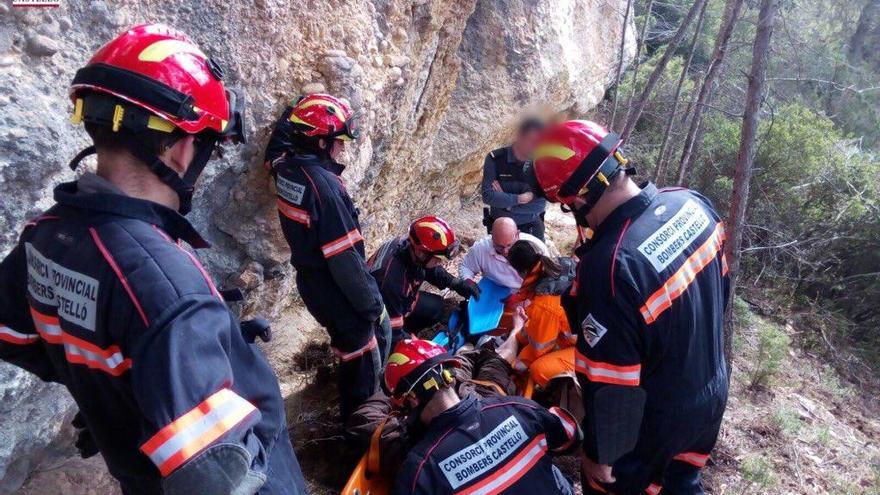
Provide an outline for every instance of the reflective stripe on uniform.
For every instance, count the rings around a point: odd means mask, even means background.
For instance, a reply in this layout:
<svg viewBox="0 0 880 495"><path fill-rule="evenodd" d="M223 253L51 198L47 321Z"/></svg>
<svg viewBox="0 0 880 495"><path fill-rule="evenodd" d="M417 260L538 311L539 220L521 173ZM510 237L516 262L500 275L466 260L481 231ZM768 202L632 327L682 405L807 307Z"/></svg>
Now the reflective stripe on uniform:
<svg viewBox="0 0 880 495"><path fill-rule="evenodd" d="M395 316L397 317L392 317L390 320L391 327L394 329L401 328L404 326L404 318L401 316Z"/></svg>
<svg viewBox="0 0 880 495"><path fill-rule="evenodd" d="M640 310L646 323L651 324L667 309L671 306L672 302L681 295L694 280L699 272L713 260L722 247L725 237L723 224L719 222L713 232L707 239L662 286L650 296Z"/></svg>
<svg viewBox="0 0 880 495"><path fill-rule="evenodd" d="M359 349L349 353L345 353L336 348L332 348L334 353L341 361L345 362L350 361L357 358L370 351L378 346L377 338L374 335L366 345Z"/></svg>
<svg viewBox="0 0 880 495"><path fill-rule="evenodd" d="M653 483L645 489L645 493L649 495L656 495L660 493L662 489L661 485L660 485Z"/></svg>
<svg viewBox="0 0 880 495"><path fill-rule="evenodd" d="M335 240L325 244L321 247L324 257L329 258L346 250L355 246L355 244L364 240L357 227L339 238Z"/></svg>
<svg viewBox="0 0 880 495"><path fill-rule="evenodd" d="M563 451L569 448L573 442L577 440L579 436L578 433L578 426L577 422L573 416L565 410L555 406L554 406L549 409L550 413L559 418L562 425L569 439L564 445L554 450Z"/></svg>
<svg viewBox="0 0 880 495"><path fill-rule="evenodd" d="M25 345L33 343L39 340L39 334L27 334L18 332L4 325L0 324L0 341L20 345Z"/></svg>
<svg viewBox="0 0 880 495"><path fill-rule="evenodd" d="M277 207L280 213L289 219L309 227L310 225L310 217L307 211L290 205L281 199L277 199Z"/></svg>
<svg viewBox="0 0 880 495"><path fill-rule="evenodd" d="M618 366L607 363L594 361L590 360L578 352L575 356L575 368L577 372L583 374L591 381L612 384L631 386L638 386L640 383L640 375L641 365Z"/></svg>
<svg viewBox="0 0 880 495"><path fill-rule="evenodd" d="M148 456L159 469L162 476L167 476L178 467L197 454L214 441L235 427L251 414L257 410L252 404L229 389L221 389L189 411L161 429L145 443L141 446L141 451Z"/></svg>
<svg viewBox="0 0 880 495"><path fill-rule="evenodd" d="M476 484L464 490L455 493L457 495L484 495L500 493L512 485L524 475L546 454L547 448L546 436L542 433L534 439L515 457L504 465L499 467L488 477Z"/></svg>
<svg viewBox="0 0 880 495"><path fill-rule="evenodd" d="M85 340L81 339L62 331L58 317L43 314L30 307L31 314L36 328L42 338L49 343L63 345L66 359L69 363L85 365L90 368L103 371L113 376L119 376L129 370L132 365L131 359L125 358L118 346L112 345L105 349Z"/></svg>
<svg viewBox="0 0 880 495"><path fill-rule="evenodd" d="M685 452L675 456L673 460L684 462L692 465L698 468L704 467L707 462L709 458L709 454L702 454L694 452Z"/></svg>

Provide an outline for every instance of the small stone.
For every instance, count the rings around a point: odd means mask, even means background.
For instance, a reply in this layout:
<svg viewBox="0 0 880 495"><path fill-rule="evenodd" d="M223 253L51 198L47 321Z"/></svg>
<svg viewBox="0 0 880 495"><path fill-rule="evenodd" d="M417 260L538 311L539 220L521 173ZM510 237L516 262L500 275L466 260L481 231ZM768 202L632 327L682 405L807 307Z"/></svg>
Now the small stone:
<svg viewBox="0 0 880 495"><path fill-rule="evenodd" d="M398 55L388 57L389 61L389 65L393 67L404 67L410 63L410 58L406 56Z"/></svg>
<svg viewBox="0 0 880 495"><path fill-rule="evenodd" d="M70 29L73 25L69 18L61 18L58 23L59 25L59 29L62 31L66 31Z"/></svg>
<svg viewBox="0 0 880 495"><path fill-rule="evenodd" d="M402 78L400 78L395 81L395 86L401 87L402 86L405 84L405 80Z"/></svg>
<svg viewBox="0 0 880 495"><path fill-rule="evenodd" d="M345 51L341 50L330 49L332 50L326 50L325 55L327 57L346 57L347 55Z"/></svg>
<svg viewBox="0 0 880 495"><path fill-rule="evenodd" d="M4 106L9 104L11 100L10 99L8 96L4 95L0 95L0 106Z"/></svg>
<svg viewBox="0 0 880 495"><path fill-rule="evenodd" d="M398 79L402 77L402 69L399 67L392 67L390 70L391 77L395 79Z"/></svg>
<svg viewBox="0 0 880 495"><path fill-rule="evenodd" d="M311 82L304 85L301 90L302 94L322 93L326 92L326 88L325 88L324 84L317 82Z"/></svg>
<svg viewBox="0 0 880 495"><path fill-rule="evenodd" d="M9 12L9 7L6 2L2 2L1 4L0 2L0 14L5 14Z"/></svg>
<svg viewBox="0 0 880 495"><path fill-rule="evenodd" d="M2 55L4 56L0 56L0 67L5 67L12 66L15 62L15 58L11 55Z"/></svg>
<svg viewBox="0 0 880 495"><path fill-rule="evenodd" d="M387 39L383 39L380 43L380 49L383 51L387 51L390 47L390 43Z"/></svg>
<svg viewBox="0 0 880 495"><path fill-rule="evenodd" d="M59 49L58 45L56 41L46 36L38 34L27 36L26 51L33 56L50 56L56 53Z"/></svg>

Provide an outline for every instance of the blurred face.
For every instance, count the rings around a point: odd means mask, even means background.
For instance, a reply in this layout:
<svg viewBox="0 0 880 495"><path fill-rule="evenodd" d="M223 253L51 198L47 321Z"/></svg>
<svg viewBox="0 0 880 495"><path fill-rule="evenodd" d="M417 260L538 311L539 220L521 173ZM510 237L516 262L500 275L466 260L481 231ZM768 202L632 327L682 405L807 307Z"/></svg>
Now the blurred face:
<svg viewBox="0 0 880 495"><path fill-rule="evenodd" d="M330 156L334 161L338 160L341 155L345 149L345 141L340 139L333 139L330 151Z"/></svg>
<svg viewBox="0 0 880 495"><path fill-rule="evenodd" d="M537 144L541 131L536 129L525 132L519 135L516 140L516 146L520 153L529 157L531 157L537 146Z"/></svg>
<svg viewBox="0 0 880 495"><path fill-rule="evenodd" d="M436 256L429 252L425 250L420 248L414 247L413 250L414 256L419 263L426 268L431 269L441 265L444 261L442 257Z"/></svg>

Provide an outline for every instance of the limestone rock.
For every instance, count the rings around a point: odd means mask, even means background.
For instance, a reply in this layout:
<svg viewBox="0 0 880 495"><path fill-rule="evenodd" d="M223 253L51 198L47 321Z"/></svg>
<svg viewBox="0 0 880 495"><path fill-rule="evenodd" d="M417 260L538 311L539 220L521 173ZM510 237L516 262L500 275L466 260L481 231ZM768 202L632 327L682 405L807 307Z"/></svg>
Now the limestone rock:
<svg viewBox="0 0 880 495"><path fill-rule="evenodd" d="M266 347L281 376L290 357L309 339L324 334L303 310L297 296L288 248L281 235L270 176L262 166L263 151L273 122L289 99L304 90L323 90L344 97L363 113L363 138L346 146L344 181L361 210L369 251L420 213L438 213L471 227L469 217L460 213L462 195L476 191L483 154L508 140L524 110L539 106L550 111L589 109L600 99L616 63L625 0L594 1L590 0L367 0L359 2L312 0L305 9L301 3L276 0L222 2L147 0L65 1L56 9L12 9L0 16L0 87L6 88L0 121L0 256L8 253L25 221L50 206L52 186L75 177L65 164L88 143L83 129L70 126L67 84L92 53L129 23L156 20L181 26L211 55L224 63L228 83L247 90L249 143L228 151L205 170L191 219L215 247L196 253L219 285L244 287L247 299L235 308L245 317L259 314L269 318L279 337ZM51 481L52 463L76 454L64 430L73 407L66 391L5 365L0 370L0 494L13 492L31 475L23 493L113 493L100 462L87 463L95 470L80 481L68 474ZM631 28L628 55L635 51Z"/></svg>

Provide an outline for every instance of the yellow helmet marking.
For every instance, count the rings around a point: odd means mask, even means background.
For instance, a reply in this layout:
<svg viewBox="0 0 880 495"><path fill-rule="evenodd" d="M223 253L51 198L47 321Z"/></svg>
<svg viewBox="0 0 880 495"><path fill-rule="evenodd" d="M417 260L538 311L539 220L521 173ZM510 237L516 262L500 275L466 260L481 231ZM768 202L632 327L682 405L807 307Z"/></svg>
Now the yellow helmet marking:
<svg viewBox="0 0 880 495"><path fill-rule="evenodd" d="M548 156L562 160L566 160L575 155L575 151L567 147L556 144L543 144L537 148L534 154L535 161Z"/></svg>
<svg viewBox="0 0 880 495"><path fill-rule="evenodd" d="M389 356L388 361L389 364L403 365L409 362L409 358L405 355L400 353L394 353Z"/></svg>
<svg viewBox="0 0 880 495"><path fill-rule="evenodd" d="M145 62L161 62L170 56L182 53L186 53L196 55L204 59L208 58L199 48L192 44L180 40L172 39L157 41L146 48L139 54L138 59Z"/></svg>
<svg viewBox="0 0 880 495"><path fill-rule="evenodd" d="M164 119L157 116L150 116L148 120L147 127L154 130L162 132L170 133L174 131L175 127L172 123Z"/></svg>
<svg viewBox="0 0 880 495"><path fill-rule="evenodd" d="M333 103L326 100L315 99L313 100L305 101L295 107L298 109L303 109L308 108L315 105L321 105L327 107L333 108L335 113L342 123L345 123L346 119L345 113L343 112L342 108L338 106Z"/></svg>
<svg viewBox="0 0 880 495"><path fill-rule="evenodd" d="M120 129L123 117L124 117L124 108L120 105L116 104L114 110L114 114L112 118L112 131L116 132Z"/></svg>
<svg viewBox="0 0 880 495"><path fill-rule="evenodd" d="M441 240L444 247L448 245L448 240L446 234L436 223L430 222L419 222L417 226L430 228L436 232L441 236Z"/></svg>
<svg viewBox="0 0 880 495"><path fill-rule="evenodd" d="M78 97L75 101L75 107L74 112L70 119L72 124L76 125L82 123L83 109L83 99Z"/></svg>

